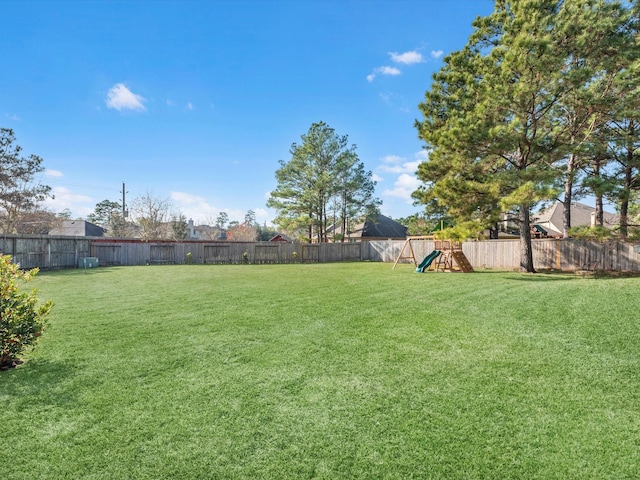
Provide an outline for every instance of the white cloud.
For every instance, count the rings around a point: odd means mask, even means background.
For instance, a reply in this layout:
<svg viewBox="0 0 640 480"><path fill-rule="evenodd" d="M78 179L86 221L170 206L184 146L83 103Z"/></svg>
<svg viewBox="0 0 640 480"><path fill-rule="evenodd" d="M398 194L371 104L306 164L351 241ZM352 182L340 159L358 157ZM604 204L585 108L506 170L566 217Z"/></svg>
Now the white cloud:
<svg viewBox="0 0 640 480"><path fill-rule="evenodd" d="M400 54L396 52L389 52L389 56L390 55L393 62L398 63L409 65L424 62L424 58L422 54L416 51L409 51Z"/></svg>
<svg viewBox="0 0 640 480"><path fill-rule="evenodd" d="M176 105L177 104L170 99L166 99L166 105L170 107L175 107Z"/></svg>
<svg viewBox="0 0 640 480"><path fill-rule="evenodd" d="M57 170L50 169L46 169L43 174L47 177L56 178L63 177L63 173Z"/></svg>
<svg viewBox="0 0 640 480"><path fill-rule="evenodd" d="M187 193L182 192L172 191L170 195L171 199L174 201L186 204L199 204L205 202L205 200L203 197L197 196Z"/></svg>
<svg viewBox="0 0 640 480"><path fill-rule="evenodd" d="M399 198L404 200L411 205L413 202L411 195L421 184L420 180L415 176L404 173L400 175L394 184L394 188L385 190L382 192L382 196Z"/></svg>
<svg viewBox="0 0 640 480"><path fill-rule="evenodd" d="M191 102L189 102L188 101L187 106L186 108L191 111L194 109L194 108Z"/></svg>
<svg viewBox="0 0 640 480"><path fill-rule="evenodd" d="M184 214L187 218L191 218L196 222L203 222L215 217L219 214L221 210L209 204L205 198L187 193L183 192L172 191L170 197L176 209L179 213Z"/></svg>
<svg viewBox="0 0 640 480"><path fill-rule="evenodd" d="M22 119L19 117L15 114L11 115L7 113L5 115L7 119L15 121L19 121Z"/></svg>
<svg viewBox="0 0 640 480"><path fill-rule="evenodd" d="M381 66L383 67L378 67L376 70L377 73L384 75L388 75L393 76L402 74L401 73L401 72L398 68L394 67L386 66Z"/></svg>
<svg viewBox="0 0 640 480"><path fill-rule="evenodd" d="M382 66L374 69L372 73L367 76L367 81L371 82L375 79L377 75L395 76L401 74L401 72L398 68L390 66Z"/></svg>
<svg viewBox="0 0 640 480"><path fill-rule="evenodd" d="M409 161L401 157L392 155L382 158L382 164L377 169L378 171L395 174L414 174L417 170L419 164L422 160L420 159Z"/></svg>
<svg viewBox="0 0 640 480"><path fill-rule="evenodd" d="M71 211L74 217L85 217L94 211L95 205L94 199L88 195L76 194L64 187L59 186L52 188L52 193L55 197L46 199L44 203L47 208L57 213L67 209Z"/></svg>
<svg viewBox="0 0 640 480"><path fill-rule="evenodd" d="M428 151L422 150L414 154L414 159L409 159L394 155L389 155L380 159L380 163L376 169L379 172L384 172L389 174L398 175L392 188L385 189L381 195L384 197L393 197L402 199L409 204L413 204L412 193L419 188L422 183L417 177L416 174L419 164L428 160Z"/></svg>
<svg viewBox="0 0 640 480"><path fill-rule="evenodd" d="M372 180L378 183L384 181L384 178L377 174L373 173L371 179L372 177Z"/></svg>
<svg viewBox="0 0 640 480"><path fill-rule="evenodd" d="M273 213L263 208L256 208L254 210L256 221L259 225L264 225L264 223L270 224L273 218Z"/></svg>
<svg viewBox="0 0 640 480"><path fill-rule="evenodd" d="M390 155L386 156L381 159L383 163L388 164L394 164L398 163L403 160L403 158L395 155Z"/></svg>
<svg viewBox="0 0 640 480"><path fill-rule="evenodd" d="M210 204L204 197L198 196L183 192L172 191L170 197L175 208L176 213L180 213L184 215L189 219L193 219L196 225L203 224L213 224L218 216L222 211L226 212L230 221L236 221L243 222L246 212L239 209L232 209L220 208Z"/></svg>
<svg viewBox="0 0 640 480"><path fill-rule="evenodd" d="M440 58L443 54L444 52L441 50L432 50L430 53L432 58L436 59Z"/></svg>
<svg viewBox="0 0 640 480"><path fill-rule="evenodd" d="M109 90L105 102L108 108L112 108L119 111L124 110L134 110L145 111L146 107L144 106L145 98L132 92L122 83L118 83Z"/></svg>

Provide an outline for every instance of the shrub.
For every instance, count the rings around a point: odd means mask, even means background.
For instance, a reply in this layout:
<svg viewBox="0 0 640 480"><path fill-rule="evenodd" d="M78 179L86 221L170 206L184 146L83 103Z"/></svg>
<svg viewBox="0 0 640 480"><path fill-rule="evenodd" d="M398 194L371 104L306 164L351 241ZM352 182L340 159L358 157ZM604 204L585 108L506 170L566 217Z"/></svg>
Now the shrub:
<svg viewBox="0 0 640 480"><path fill-rule="evenodd" d="M614 232L606 227L598 226L594 227L586 226L572 227L568 232L570 237L579 239L596 241L601 242L605 241L615 236Z"/></svg>
<svg viewBox="0 0 640 480"><path fill-rule="evenodd" d="M40 306L37 301L35 289L30 292L21 291L19 287L34 278L38 272L38 268L27 271L22 271L17 264L11 263L11 257L7 255L0 255L0 369L15 366L19 357L27 348L31 348L35 345L45 326L45 318L52 306L52 302L48 301Z"/></svg>

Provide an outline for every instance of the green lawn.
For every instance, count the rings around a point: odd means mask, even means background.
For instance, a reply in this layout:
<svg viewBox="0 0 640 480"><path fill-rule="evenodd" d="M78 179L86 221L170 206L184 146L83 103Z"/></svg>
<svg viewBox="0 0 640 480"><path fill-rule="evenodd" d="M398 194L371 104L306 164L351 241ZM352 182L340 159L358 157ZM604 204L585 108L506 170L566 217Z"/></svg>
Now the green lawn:
<svg viewBox="0 0 640 480"><path fill-rule="evenodd" d="M48 331L22 366L0 374L0 479L297 479L426 478L449 479L640 479L640 278L581 278L576 276L482 272L472 274L414 273L412 266L371 263L344 264L132 267L44 272L34 281L41 298L55 300Z"/></svg>

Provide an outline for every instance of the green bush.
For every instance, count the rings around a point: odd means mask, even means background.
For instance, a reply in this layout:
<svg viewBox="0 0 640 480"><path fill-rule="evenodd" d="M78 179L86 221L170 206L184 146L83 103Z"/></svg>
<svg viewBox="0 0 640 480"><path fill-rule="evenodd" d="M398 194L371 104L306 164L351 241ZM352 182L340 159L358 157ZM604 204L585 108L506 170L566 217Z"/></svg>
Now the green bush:
<svg viewBox="0 0 640 480"><path fill-rule="evenodd" d="M45 318L52 306L52 302L48 301L40 306L37 301L35 289L30 292L20 291L20 285L33 279L38 272L38 268L27 271L22 271L17 264L11 263L11 257L7 255L0 255L0 368L14 367L20 355L27 349L35 345L45 326Z"/></svg>
<svg viewBox="0 0 640 480"><path fill-rule="evenodd" d="M599 226L592 227L588 226L581 226L572 228L568 231L570 237L579 239L596 241L601 242L605 241L614 237L615 233L611 230L605 227Z"/></svg>

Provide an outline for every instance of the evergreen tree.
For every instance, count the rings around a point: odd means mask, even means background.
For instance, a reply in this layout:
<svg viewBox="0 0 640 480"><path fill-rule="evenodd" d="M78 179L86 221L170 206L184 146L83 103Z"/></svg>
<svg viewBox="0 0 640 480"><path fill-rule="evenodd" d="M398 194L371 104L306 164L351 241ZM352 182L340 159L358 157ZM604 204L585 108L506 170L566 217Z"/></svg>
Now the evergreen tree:
<svg viewBox="0 0 640 480"><path fill-rule="evenodd" d="M30 222L34 214L47 213L42 211L40 205L46 198L51 197L51 187L34 182L35 176L44 171L42 158L36 155L22 156L22 147L15 144L15 138L13 130L5 128L0 128L0 231L7 233L30 232Z"/></svg>
<svg viewBox="0 0 640 480"><path fill-rule="evenodd" d="M307 134L302 135L302 144L293 143L290 150L291 158L288 162L280 161L280 167L275 174L278 184L275 190L271 192L267 205L278 210L275 222L280 228L291 233L304 229L309 242L315 238L319 243L327 241L330 206L334 201L339 205L340 219L345 225L352 219L368 211L375 210L380 202L372 197L375 184L371 178L371 172L364 172L364 166L358 159L355 145L348 146L348 136L338 136L333 129L323 122L312 124Z"/></svg>
<svg viewBox="0 0 640 480"><path fill-rule="evenodd" d="M628 40L623 32L626 12L618 3L601 0L497 0L494 13L474 21L474 31L464 49L448 56L443 67L434 77L434 83L420 106L424 119L416 124L420 135L430 150L429 160L419 166L418 175L425 185L413 195L424 203L435 201L459 222L476 221L479 228L490 228L507 212L514 212L521 229L521 271L534 272L530 228L530 211L540 202L554 199L564 186L567 201L571 201L574 181L584 152L584 146L602 122L606 106L611 100L611 82L617 73L612 45L622 45Z"/></svg>

